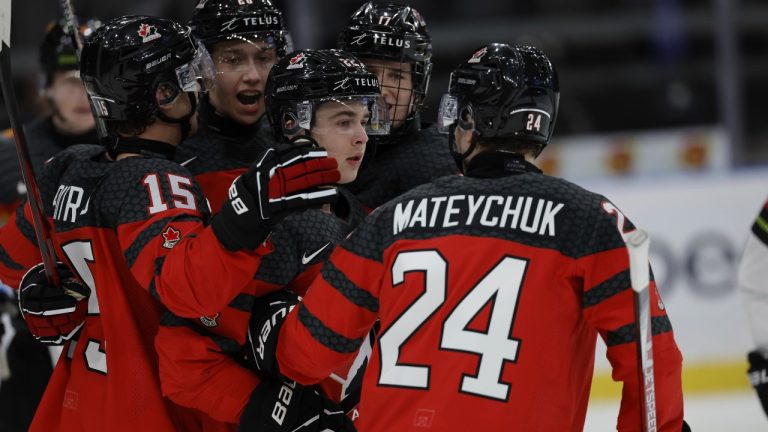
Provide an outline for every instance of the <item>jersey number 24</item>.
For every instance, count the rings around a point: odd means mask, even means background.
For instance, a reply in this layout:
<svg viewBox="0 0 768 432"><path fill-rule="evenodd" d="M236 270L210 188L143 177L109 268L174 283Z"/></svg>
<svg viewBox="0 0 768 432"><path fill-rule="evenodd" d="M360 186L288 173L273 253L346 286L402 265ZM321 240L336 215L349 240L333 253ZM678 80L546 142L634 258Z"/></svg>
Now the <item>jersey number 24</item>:
<svg viewBox="0 0 768 432"><path fill-rule="evenodd" d="M510 385L500 380L504 363L516 361L520 341L509 337L528 260L507 256L499 261L464 297L450 313L442 324L440 349L476 354L480 356L478 369L475 375L463 375L459 392L502 401L508 400ZM438 310L445 303L447 287L448 263L438 251L434 250L400 252L396 258L392 268L393 289L397 289L404 281L405 275L410 272L424 272L425 290L380 336L381 370L378 385L423 389L428 389L430 380L430 366L398 363L398 359L401 349ZM486 333L467 329L476 315L492 300L493 304Z"/></svg>

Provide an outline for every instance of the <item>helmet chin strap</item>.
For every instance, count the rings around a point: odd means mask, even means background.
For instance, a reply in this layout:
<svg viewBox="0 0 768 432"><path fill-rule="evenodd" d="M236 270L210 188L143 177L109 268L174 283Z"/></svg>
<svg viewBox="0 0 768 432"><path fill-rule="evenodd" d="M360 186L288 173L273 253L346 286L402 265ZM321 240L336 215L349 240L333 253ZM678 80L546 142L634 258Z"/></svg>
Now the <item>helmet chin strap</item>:
<svg viewBox="0 0 768 432"><path fill-rule="evenodd" d="M179 118L171 118L161 111L158 111L156 115L158 119L167 123L179 124L181 128L181 142L187 139L191 130L191 119L197 109L197 96L191 92L187 92L190 100L191 108L189 113ZM179 94L176 95L161 102L169 101L169 102L176 98Z"/></svg>
<svg viewBox="0 0 768 432"><path fill-rule="evenodd" d="M454 133L455 127L459 127L465 130L467 125L472 129L472 124L468 122L464 122L460 120L458 126L453 126L450 131L448 137L452 155L460 171L464 174L464 163L469 155L473 153L476 148L478 143L477 134L473 132L471 141L469 146L465 152L460 152Z"/></svg>

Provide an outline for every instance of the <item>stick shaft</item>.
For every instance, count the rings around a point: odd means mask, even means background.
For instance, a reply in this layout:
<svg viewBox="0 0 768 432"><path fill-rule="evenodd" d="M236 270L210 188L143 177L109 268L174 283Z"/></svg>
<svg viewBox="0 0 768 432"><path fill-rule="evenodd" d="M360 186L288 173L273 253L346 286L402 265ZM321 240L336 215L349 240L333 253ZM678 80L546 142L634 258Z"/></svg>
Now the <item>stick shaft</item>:
<svg viewBox="0 0 768 432"><path fill-rule="evenodd" d="M629 236L626 243L629 255L631 284L634 291L637 349L639 372L639 380L641 392L642 410L642 416L641 423L645 432L656 432L656 406L653 357L652 330L650 307L650 294L649 253L650 239L644 231L639 229Z"/></svg>

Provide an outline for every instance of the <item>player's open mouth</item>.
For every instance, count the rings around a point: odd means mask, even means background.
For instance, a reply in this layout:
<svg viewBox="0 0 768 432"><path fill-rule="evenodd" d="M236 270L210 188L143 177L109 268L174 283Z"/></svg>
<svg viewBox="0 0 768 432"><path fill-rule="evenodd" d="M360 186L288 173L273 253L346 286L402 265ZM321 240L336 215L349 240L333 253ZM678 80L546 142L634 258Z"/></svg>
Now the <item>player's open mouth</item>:
<svg viewBox="0 0 768 432"><path fill-rule="evenodd" d="M262 97L262 93L258 91L245 91L239 92L236 96L239 102L244 105L252 105L258 103Z"/></svg>

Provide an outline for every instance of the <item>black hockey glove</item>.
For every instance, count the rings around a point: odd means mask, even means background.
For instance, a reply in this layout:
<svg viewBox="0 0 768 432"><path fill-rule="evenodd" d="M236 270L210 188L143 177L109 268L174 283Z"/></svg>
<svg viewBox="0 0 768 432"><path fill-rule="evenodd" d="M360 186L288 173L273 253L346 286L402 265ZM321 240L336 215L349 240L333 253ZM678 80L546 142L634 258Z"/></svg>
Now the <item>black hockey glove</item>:
<svg viewBox="0 0 768 432"><path fill-rule="evenodd" d="M238 431L243 432L296 432L355 431L353 424L340 407L314 390L291 381L282 381L265 378L253 392L244 410L240 420Z"/></svg>
<svg viewBox="0 0 768 432"><path fill-rule="evenodd" d="M264 151L244 174L235 180L229 190L228 199L212 222L214 232L224 246L233 251L244 249L255 249L265 240L273 228L291 212L335 201L337 194L336 189L330 186L339 181L340 177L336 160L328 156L326 151L318 147L314 141L304 136L288 144L282 144Z"/></svg>
<svg viewBox="0 0 768 432"><path fill-rule="evenodd" d="M47 280L42 262L30 269L21 280L19 292L19 306L28 328L35 339L40 342L47 345L59 345L72 338L83 325L87 312L90 289L73 276L69 269L62 263L57 263L56 267L60 280L60 286L52 286Z"/></svg>
<svg viewBox="0 0 768 432"><path fill-rule="evenodd" d="M760 351L752 351L748 353L748 359L750 366L748 370L748 377L759 398L764 411L768 416L768 360Z"/></svg>
<svg viewBox="0 0 768 432"><path fill-rule="evenodd" d="M276 358L276 350L279 330L288 313L300 300L299 296L289 290L283 289L258 298L254 302L249 325L247 351L246 356L248 365L252 369L275 377L280 376Z"/></svg>

